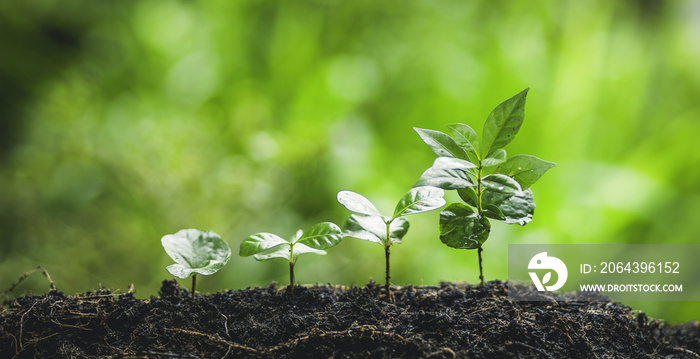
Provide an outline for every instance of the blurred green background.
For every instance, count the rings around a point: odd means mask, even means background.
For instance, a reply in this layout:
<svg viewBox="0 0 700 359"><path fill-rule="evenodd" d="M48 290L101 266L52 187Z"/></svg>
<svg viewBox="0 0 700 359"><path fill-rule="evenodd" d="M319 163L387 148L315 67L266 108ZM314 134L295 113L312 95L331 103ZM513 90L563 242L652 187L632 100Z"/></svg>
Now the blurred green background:
<svg viewBox="0 0 700 359"><path fill-rule="evenodd" d="M486 280L507 279L507 244L518 243L697 243L700 233L700 50L700 7L697 1L624 0L616 1L254 1L31 1L0 2L0 290L9 287L23 272L39 264L47 268L59 289L72 294L102 287L125 290L133 282L139 298L156 294L171 262L161 247L160 238L186 227L220 233L237 255L239 243L249 234L268 231L286 237L321 220L343 223L349 214L334 199L342 188L362 193L388 213L435 158L411 127L443 129L445 124L463 121L481 132L483 121L497 104L530 86L524 125L515 141L507 147L509 154L528 153L559 164L533 187L538 207L533 222L525 227L495 224L484 252ZM435 284L441 281L479 282L476 252L450 249L438 241L438 211L411 217L411 229L401 245L392 248L392 279L395 284ZM296 267L298 282L365 285L370 279L383 280L383 251L379 245L348 239L324 256L303 256ZM273 280L286 285L288 266L281 260L262 262L236 256L218 274L198 280L202 293L264 285ZM699 317L700 302L656 303L630 303L654 317L680 322ZM36 273L17 289L15 294L47 292L47 281Z"/></svg>

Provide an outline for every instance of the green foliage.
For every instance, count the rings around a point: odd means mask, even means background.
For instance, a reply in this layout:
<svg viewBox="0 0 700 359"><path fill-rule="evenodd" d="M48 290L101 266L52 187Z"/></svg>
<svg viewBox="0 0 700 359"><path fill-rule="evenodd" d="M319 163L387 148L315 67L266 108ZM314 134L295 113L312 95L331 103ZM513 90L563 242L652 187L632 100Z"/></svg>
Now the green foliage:
<svg viewBox="0 0 700 359"><path fill-rule="evenodd" d="M290 240L286 240L274 234L268 233L260 233L254 234L246 238L241 244L239 254L242 257L247 257L252 255L257 261L263 261L274 258L281 258L285 259L289 262L290 274L290 283L291 293L294 294L294 266L298 257L303 254L310 253L325 255L326 253L325 249L335 246L342 240L343 236L341 229L335 224L330 222L323 222L315 225L306 231L299 230Z"/></svg>
<svg viewBox="0 0 700 359"><path fill-rule="evenodd" d="M453 132L453 136L434 130L414 128L421 138L438 157L430 168L423 173L415 186L434 186L449 190L456 190L466 204L456 203L447 207L440 215L440 238L443 243L454 248L479 250L480 276L483 285L483 270L481 264L481 250L490 233L489 218L502 221L509 224L525 225L533 219L535 206L534 197L529 187L555 164L530 155L517 155L509 158L504 147L512 141L518 132L524 120L524 108L528 89L526 89L497 106L490 114L484 124L481 141L473 129L465 124L456 124L448 126Z"/></svg>
<svg viewBox="0 0 700 359"><path fill-rule="evenodd" d="M184 279L191 275L193 279L192 294L194 299L196 280L196 274L209 275L216 273L221 268L228 263L231 253L229 246L223 241L219 235L211 231L201 231L194 229L183 229L174 234L162 236L161 242L166 252L176 263L166 267L167 272L175 276Z"/></svg>
<svg viewBox="0 0 700 359"><path fill-rule="evenodd" d="M392 217L382 216L378 209L365 197L352 191L340 191L337 195L338 202L353 213L346 223L346 236L380 244L385 250L386 282L385 286L388 299L391 300L390 283L390 246L396 243L401 243L401 239L405 236L409 228L409 222L403 215L421 213L437 209L445 205L444 192L441 188L427 187L414 187L405 194L397 204Z"/></svg>

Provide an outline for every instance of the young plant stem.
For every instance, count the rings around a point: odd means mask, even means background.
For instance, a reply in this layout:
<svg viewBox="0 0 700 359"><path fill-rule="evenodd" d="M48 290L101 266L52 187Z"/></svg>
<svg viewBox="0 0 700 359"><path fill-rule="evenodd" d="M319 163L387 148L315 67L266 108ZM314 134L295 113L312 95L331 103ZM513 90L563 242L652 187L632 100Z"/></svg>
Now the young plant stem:
<svg viewBox="0 0 700 359"><path fill-rule="evenodd" d="M385 289L387 297L387 301L394 302L391 294L390 283L390 248L391 244L390 229L390 225L393 219L386 223L386 230L387 228L386 238L387 242L385 244L385 254L386 274L386 278Z"/></svg>
<svg viewBox="0 0 700 359"><path fill-rule="evenodd" d="M294 295L294 289L295 285L294 281L294 264L291 260L289 265L290 271L290 292L293 297Z"/></svg>
<svg viewBox="0 0 700 359"><path fill-rule="evenodd" d="M481 187L482 169L483 167L480 162L478 169L477 180L477 210L480 217L484 216L483 215L482 202L482 185Z"/></svg>
<svg viewBox="0 0 700 359"><path fill-rule="evenodd" d="M480 284L482 288L485 286L484 278L483 274L482 259L482 253L483 249L480 245L478 248L478 249L479 271L480 269Z"/></svg>
<svg viewBox="0 0 700 359"><path fill-rule="evenodd" d="M194 300L195 298L196 279L196 274L192 274L192 292L191 290L192 295L191 299Z"/></svg>

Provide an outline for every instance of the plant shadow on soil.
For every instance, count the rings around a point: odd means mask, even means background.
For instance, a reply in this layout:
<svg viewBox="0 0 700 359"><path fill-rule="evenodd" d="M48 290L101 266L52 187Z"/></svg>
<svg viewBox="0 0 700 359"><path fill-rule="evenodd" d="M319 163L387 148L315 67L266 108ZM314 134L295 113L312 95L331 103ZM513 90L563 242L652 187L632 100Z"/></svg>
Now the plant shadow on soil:
<svg viewBox="0 0 700 359"><path fill-rule="evenodd" d="M371 282L365 287L315 286L297 286L294 298L282 287L271 286L200 295L193 301L188 290L182 288L173 280L163 281L160 296L145 300L135 299L132 293L116 294L102 290L71 296L56 291L40 296L19 297L10 302L0 316L0 358L64 357L69 358L237 358L241 357L308 358L312 357L359 358L419 357L430 358L700 358L700 324L695 321L675 326L647 318L645 314L602 297L597 301L577 300L577 294L554 294L539 301L514 301L508 297L508 285L500 281L488 282L484 288L458 283L444 283L438 286L407 286L395 288L393 304L385 301L381 286ZM517 290L526 295L538 295L534 288L522 285Z"/></svg>

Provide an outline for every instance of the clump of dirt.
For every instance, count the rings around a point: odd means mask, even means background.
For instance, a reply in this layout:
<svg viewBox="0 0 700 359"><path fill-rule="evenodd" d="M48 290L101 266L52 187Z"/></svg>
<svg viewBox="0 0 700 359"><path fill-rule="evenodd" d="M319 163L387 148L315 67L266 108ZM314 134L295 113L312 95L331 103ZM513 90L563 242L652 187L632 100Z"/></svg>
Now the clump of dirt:
<svg viewBox="0 0 700 359"><path fill-rule="evenodd" d="M11 302L0 316L0 358L64 357L161 358L225 358L252 357L298 358L321 357L350 358L386 358L390 357L425 358L692 358L700 358L700 325L696 321L680 326L670 326L618 303L605 300L592 302L576 300L575 294L567 294L567 300L556 294L536 302L514 301L508 297L508 285L499 281L488 282L484 288L456 283L445 283L438 286L407 286L395 288L393 304L385 301L380 286L371 283L363 287L320 286L296 287L293 298L284 287L269 286L201 295L192 300L190 294L174 281L164 281L159 296L144 300L135 299L132 293L116 294L103 290L72 296L54 291L42 296L20 297ZM517 289L523 294L537 295L530 287L522 286Z"/></svg>

